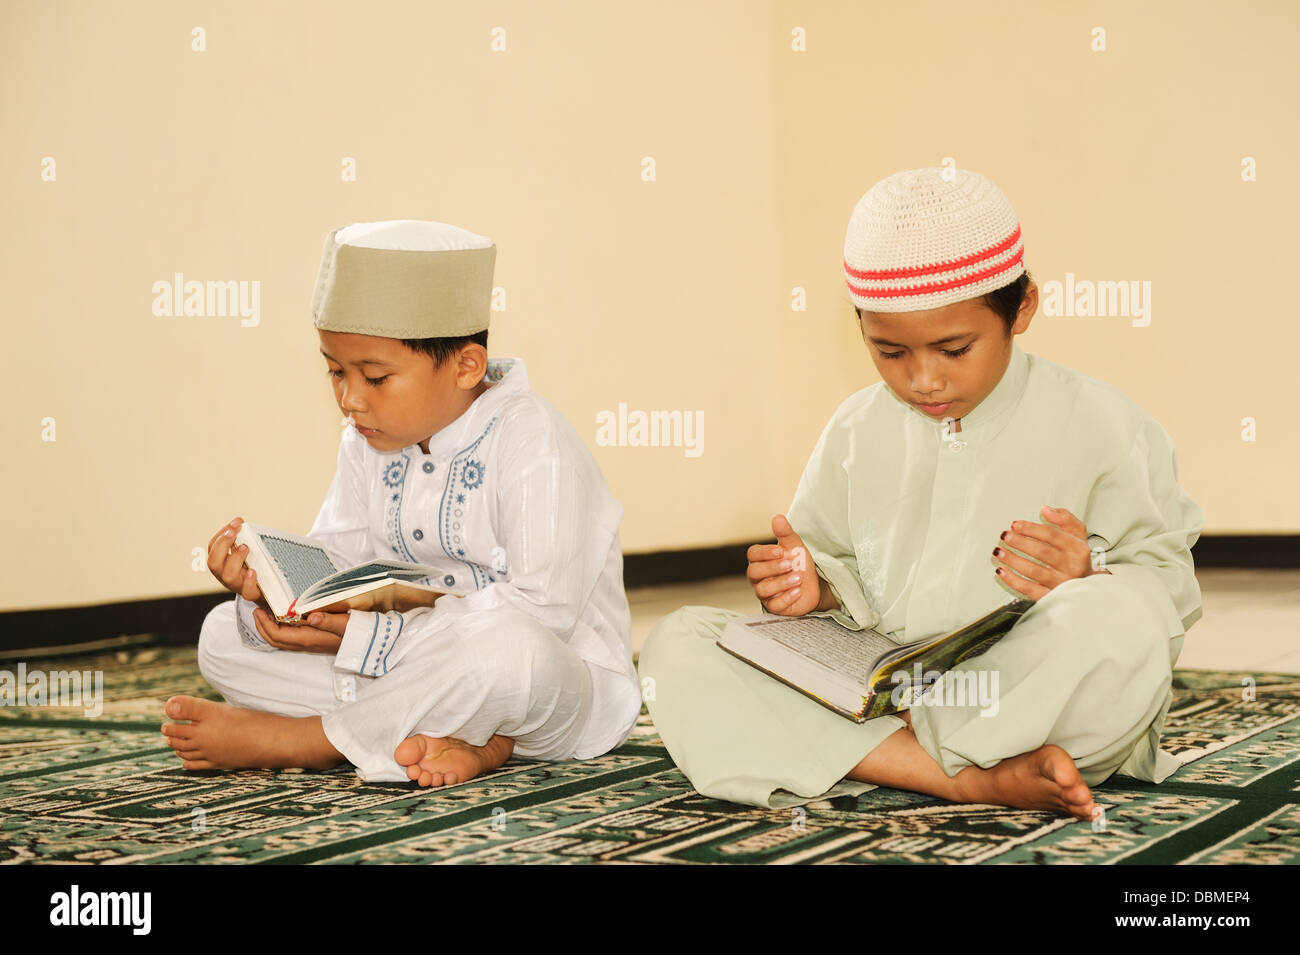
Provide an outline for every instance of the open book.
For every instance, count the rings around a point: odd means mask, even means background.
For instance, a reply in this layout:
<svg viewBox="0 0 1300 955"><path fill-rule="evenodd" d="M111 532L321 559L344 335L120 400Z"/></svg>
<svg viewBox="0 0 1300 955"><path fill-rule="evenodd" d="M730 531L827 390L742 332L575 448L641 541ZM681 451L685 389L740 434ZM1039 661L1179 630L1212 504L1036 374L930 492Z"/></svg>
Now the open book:
<svg viewBox="0 0 1300 955"><path fill-rule="evenodd" d="M348 568L340 568L323 547L309 538L264 526L245 522L236 534L235 543L248 545L245 563L253 570L263 595L280 623L296 623L312 610L339 612L353 609L371 611L407 610L422 606L433 606L435 600L446 592L428 584L442 573L432 566L389 560L370 561Z"/></svg>
<svg viewBox="0 0 1300 955"><path fill-rule="evenodd" d="M876 629L852 630L827 617L794 617L769 614L732 618L717 643L721 648L856 723L905 710L927 688L923 681L987 650L1003 636L1035 602L1022 598L1000 607L956 632L900 645Z"/></svg>

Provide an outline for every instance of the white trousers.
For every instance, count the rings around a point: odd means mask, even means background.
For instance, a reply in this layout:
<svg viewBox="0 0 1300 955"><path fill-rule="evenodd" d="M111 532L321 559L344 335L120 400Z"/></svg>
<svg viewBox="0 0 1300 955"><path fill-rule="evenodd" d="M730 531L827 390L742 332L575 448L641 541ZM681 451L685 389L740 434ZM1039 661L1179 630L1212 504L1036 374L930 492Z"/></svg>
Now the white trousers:
<svg viewBox="0 0 1300 955"><path fill-rule="evenodd" d="M393 669L376 678L335 670L331 654L278 650L270 652L248 648L239 638L234 599L214 607L205 618L199 641L198 664L203 675L232 705L294 717L321 716L326 739L353 764L364 782L409 781L405 768L394 760L395 747L413 734L456 738L476 746L485 744L495 733L513 738L517 756L548 760L575 758L592 710L592 680L585 661L540 622L520 612L497 610L462 615L451 625L423 633L407 631L401 639L411 641Z"/></svg>

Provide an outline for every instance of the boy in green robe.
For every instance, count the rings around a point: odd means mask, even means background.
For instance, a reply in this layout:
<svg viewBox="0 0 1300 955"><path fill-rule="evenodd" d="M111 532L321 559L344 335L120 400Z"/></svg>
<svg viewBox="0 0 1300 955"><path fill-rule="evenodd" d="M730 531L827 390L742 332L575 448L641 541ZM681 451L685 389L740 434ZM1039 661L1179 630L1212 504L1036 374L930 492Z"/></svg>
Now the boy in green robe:
<svg viewBox="0 0 1300 955"><path fill-rule="evenodd" d="M1116 772L1157 784L1181 765L1158 745L1171 700L1171 675L1186 631L1202 614L1190 549L1203 528L1203 513L1179 486L1173 442L1159 423L1118 389L1023 351L1014 343L1037 312L1038 291L1025 270L1019 223L1009 201L991 181L966 170L921 169L899 173L876 184L857 204L846 235L844 270L866 345L883 381L848 397L832 416L809 460L788 512L771 521L776 544L750 547L748 578L766 612L830 616L851 629L875 628L901 643L949 632L1014 599L1037 601L1000 643L957 668L998 688L996 705L945 705L944 682L971 676L944 675L924 702L900 714L854 724L716 647L715 641L734 612L686 606L660 621L648 636L638 664L649 710L670 754L700 793L752 805L779 808L887 785L963 802L1053 810L1089 820L1098 812L1090 788Z"/></svg>

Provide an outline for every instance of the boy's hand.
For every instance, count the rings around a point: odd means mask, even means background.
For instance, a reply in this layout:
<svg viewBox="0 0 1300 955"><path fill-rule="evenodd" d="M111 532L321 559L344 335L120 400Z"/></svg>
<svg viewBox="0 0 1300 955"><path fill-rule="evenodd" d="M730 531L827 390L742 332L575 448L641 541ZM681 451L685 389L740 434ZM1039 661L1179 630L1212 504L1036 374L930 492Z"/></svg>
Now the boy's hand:
<svg viewBox="0 0 1300 955"><path fill-rule="evenodd" d="M1091 551L1087 543L1088 532L1082 521L1066 509L1056 509L1043 505L1042 512L1052 524L1046 525L1034 522L1013 522L1010 528L1002 533L1000 543L994 550L994 560L1001 565L994 571L1004 582L1030 599L1038 600L1065 581L1111 571L1093 568ZM1008 546L1034 558L1042 564L1010 552Z"/></svg>
<svg viewBox="0 0 1300 955"><path fill-rule="evenodd" d="M320 611L313 611L307 615L305 624L279 624L273 615L261 607L253 611L257 630L269 644L278 649L322 653L337 653L349 619L349 613L327 613Z"/></svg>
<svg viewBox="0 0 1300 955"><path fill-rule="evenodd" d="M776 515L772 521L772 528L777 540L776 545L752 545L747 552L748 565L747 576L757 597L768 612L783 615L800 616L818 609L822 598L820 583L814 563L800 537L795 533L784 515Z"/></svg>
<svg viewBox="0 0 1300 955"><path fill-rule="evenodd" d="M243 522L242 518L236 517L213 537L209 545L207 566L217 580L229 590L251 601L267 606L257 582L255 572L245 566L246 545L234 546L234 537Z"/></svg>

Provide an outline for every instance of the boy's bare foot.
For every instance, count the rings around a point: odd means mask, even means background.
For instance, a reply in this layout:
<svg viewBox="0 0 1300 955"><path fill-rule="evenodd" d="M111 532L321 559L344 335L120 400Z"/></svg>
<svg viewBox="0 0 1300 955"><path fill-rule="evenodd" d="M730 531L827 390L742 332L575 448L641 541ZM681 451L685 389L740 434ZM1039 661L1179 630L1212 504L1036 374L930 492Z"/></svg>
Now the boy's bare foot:
<svg viewBox="0 0 1300 955"><path fill-rule="evenodd" d="M474 746L455 738L436 738L417 733L401 743L395 751L394 758L400 765L407 766L407 776L421 786L441 786L464 782L483 772L498 768L506 762L513 751L514 739L494 734L483 746Z"/></svg>
<svg viewBox="0 0 1300 955"><path fill-rule="evenodd" d="M165 713L173 719L190 720L188 724L164 723L161 728L169 746L174 749L186 770L258 768L330 768L346 760L330 743L323 732L320 717L292 718L255 710L233 707L228 704L181 695L167 699Z"/></svg>
<svg viewBox="0 0 1300 955"><path fill-rule="evenodd" d="M959 791L969 796L961 801L1011 806L1020 808L1056 810L1090 822L1096 809L1089 790L1070 755L1058 745L1046 744L1036 750L1003 760L987 770L967 766L954 777Z"/></svg>
<svg viewBox="0 0 1300 955"><path fill-rule="evenodd" d="M1059 746L1047 744L1031 752L1005 759L988 769L968 765L951 778L921 745L911 730L911 719L906 717L907 727L890 735L864 758L848 775L852 779L900 789L931 794L956 802L989 804L1039 810L1053 810L1091 822L1095 810L1091 792L1068 753Z"/></svg>

